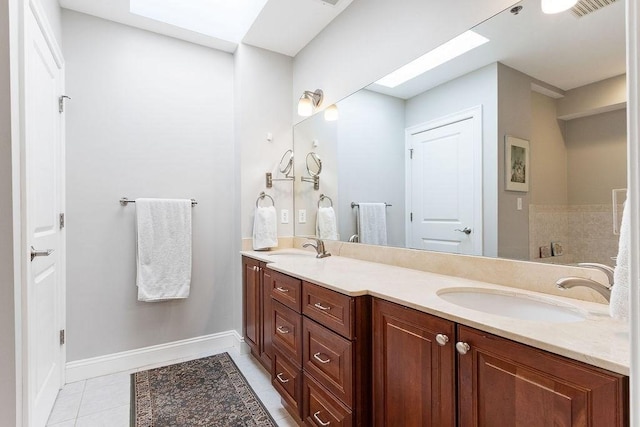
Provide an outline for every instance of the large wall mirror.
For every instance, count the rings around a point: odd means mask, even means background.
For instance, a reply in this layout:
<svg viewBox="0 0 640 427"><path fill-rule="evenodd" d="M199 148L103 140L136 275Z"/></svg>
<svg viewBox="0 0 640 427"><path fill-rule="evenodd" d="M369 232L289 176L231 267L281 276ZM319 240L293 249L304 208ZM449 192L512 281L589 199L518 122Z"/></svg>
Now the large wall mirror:
<svg viewBox="0 0 640 427"><path fill-rule="evenodd" d="M555 15L542 14L539 0L524 0L433 52L448 61L434 67L434 57L423 57L422 62L431 62L432 68L402 83L392 82L392 74L338 102L339 120L327 121L319 113L294 126L295 177L307 176L305 157L313 151L323 162L318 187L295 178L296 236L318 236L318 211L333 204L338 240L554 263L599 262L613 266L619 240L615 230L626 188L626 90L624 1L618 0L598 10L580 14L569 11ZM470 40L477 46L452 59L450 54L456 46ZM380 229L376 225L384 224L384 240L370 231Z"/></svg>

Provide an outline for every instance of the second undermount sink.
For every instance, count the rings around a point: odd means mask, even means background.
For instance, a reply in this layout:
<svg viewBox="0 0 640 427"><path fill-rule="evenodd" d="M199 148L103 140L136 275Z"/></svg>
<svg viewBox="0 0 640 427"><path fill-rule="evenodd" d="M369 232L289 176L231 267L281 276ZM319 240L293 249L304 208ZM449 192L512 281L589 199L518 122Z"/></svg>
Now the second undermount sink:
<svg viewBox="0 0 640 427"><path fill-rule="evenodd" d="M573 322L585 320L586 318L577 307L557 301L541 297L532 296L528 294L477 288L447 288L438 292L439 297L449 302L462 307L495 315L525 320L542 321L557 323Z"/></svg>

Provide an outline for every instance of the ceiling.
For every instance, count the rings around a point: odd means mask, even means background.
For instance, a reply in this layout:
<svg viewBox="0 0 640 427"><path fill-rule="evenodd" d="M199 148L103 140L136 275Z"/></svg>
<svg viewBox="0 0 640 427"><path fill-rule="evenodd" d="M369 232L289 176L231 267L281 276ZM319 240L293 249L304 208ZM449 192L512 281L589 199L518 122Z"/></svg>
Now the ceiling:
<svg viewBox="0 0 640 427"><path fill-rule="evenodd" d="M525 0L519 3L524 8L515 16L508 9L477 26L472 30L488 38L490 42L392 89L373 84L369 89L401 98L408 99L450 80L495 62L500 62L539 80L558 93L625 73L626 67L625 36L625 1L619 0L599 10L580 18L569 11L554 15L542 14L539 0Z"/></svg>
<svg viewBox="0 0 640 427"><path fill-rule="evenodd" d="M290 56L294 56L303 48L335 18L350 5L353 0L340 0L334 5L335 0L268 0L242 40L241 42ZM129 9L129 0L59 0L61 7L131 26L232 53L237 49L237 42L209 36L131 13Z"/></svg>

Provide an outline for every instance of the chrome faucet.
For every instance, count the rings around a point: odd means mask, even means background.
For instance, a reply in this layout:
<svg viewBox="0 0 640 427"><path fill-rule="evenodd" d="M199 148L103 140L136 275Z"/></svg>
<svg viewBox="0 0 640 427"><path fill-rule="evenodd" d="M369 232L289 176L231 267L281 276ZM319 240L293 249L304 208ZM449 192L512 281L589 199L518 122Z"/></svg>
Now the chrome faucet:
<svg viewBox="0 0 640 427"><path fill-rule="evenodd" d="M568 277L559 279L556 283L557 287L563 289L569 289L578 286L583 286L594 290L604 297L609 303L611 298L611 290L614 284L614 269L606 265L595 263L579 263L578 266L597 269L603 272L607 275L608 282L608 286L591 279L576 277Z"/></svg>
<svg viewBox="0 0 640 427"><path fill-rule="evenodd" d="M321 239L315 238L310 238L310 239L315 241L315 244L311 242L308 242L302 245L305 248L309 246L315 248L317 253L316 258L323 258L331 256L331 254L327 252L325 248L324 243Z"/></svg>

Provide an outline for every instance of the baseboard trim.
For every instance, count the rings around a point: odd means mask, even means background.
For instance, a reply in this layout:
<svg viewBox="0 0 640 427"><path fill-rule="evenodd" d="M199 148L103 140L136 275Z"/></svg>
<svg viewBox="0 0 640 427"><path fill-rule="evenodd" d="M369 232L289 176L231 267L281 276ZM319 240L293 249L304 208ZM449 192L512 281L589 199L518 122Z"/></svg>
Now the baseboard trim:
<svg viewBox="0 0 640 427"><path fill-rule="evenodd" d="M246 352L247 346L242 336L234 330L224 332L182 340L138 349L70 362L66 363L65 382L69 383L105 375L123 372L135 372L182 361L214 354L229 348L235 348L242 354Z"/></svg>

